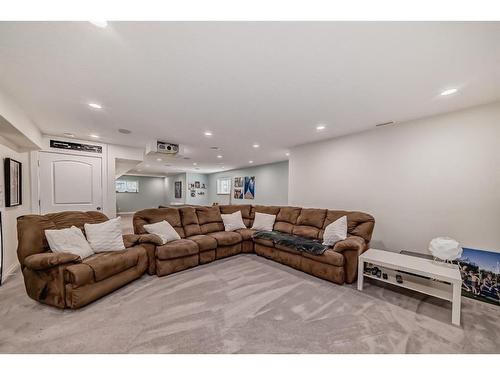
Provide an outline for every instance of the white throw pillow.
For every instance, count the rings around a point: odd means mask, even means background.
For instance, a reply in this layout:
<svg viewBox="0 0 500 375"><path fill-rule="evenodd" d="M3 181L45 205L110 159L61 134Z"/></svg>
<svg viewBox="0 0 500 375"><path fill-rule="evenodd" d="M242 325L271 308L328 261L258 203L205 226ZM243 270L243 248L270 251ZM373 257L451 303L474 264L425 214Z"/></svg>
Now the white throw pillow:
<svg viewBox="0 0 500 375"><path fill-rule="evenodd" d="M347 238L347 216L342 216L342 217L331 223L326 227L323 236L323 245L330 246L334 246L338 242Z"/></svg>
<svg viewBox="0 0 500 375"><path fill-rule="evenodd" d="M57 253L69 253L80 256L83 259L94 254L93 250L87 241L81 230L75 226L72 227L58 230L45 230L45 235L52 252Z"/></svg>
<svg viewBox="0 0 500 375"><path fill-rule="evenodd" d="M161 238L164 244L171 241L180 239L181 238L177 232L172 226L171 224L164 220L157 223L144 225L144 228L148 233L157 235Z"/></svg>
<svg viewBox="0 0 500 375"><path fill-rule="evenodd" d="M86 223L84 226L87 239L95 253L123 250L125 249L122 234L120 221L120 217L109 220L105 222L96 224L90 224Z"/></svg>
<svg viewBox="0 0 500 375"><path fill-rule="evenodd" d="M276 215L255 212L255 217L252 228L253 229L257 230L272 231L276 217Z"/></svg>
<svg viewBox="0 0 500 375"><path fill-rule="evenodd" d="M231 214L221 214L225 229L225 231L233 231L238 229L242 229L246 228L246 227L243 221L241 211L237 211Z"/></svg>

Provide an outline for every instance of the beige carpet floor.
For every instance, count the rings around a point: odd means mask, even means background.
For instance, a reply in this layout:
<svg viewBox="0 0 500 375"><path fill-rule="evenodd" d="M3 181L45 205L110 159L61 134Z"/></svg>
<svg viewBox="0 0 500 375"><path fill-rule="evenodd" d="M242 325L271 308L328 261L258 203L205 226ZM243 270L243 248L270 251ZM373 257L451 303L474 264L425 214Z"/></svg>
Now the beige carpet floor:
<svg viewBox="0 0 500 375"><path fill-rule="evenodd" d="M466 299L462 303L462 327L451 326L451 308L449 303L415 294L368 284L363 292L358 292L353 285L339 286L313 277L274 262L252 255L241 255L161 278L145 275L140 279L78 311L63 311L39 304L26 296L21 276L19 272L0 287L0 353L500 353L500 311L498 307Z"/></svg>

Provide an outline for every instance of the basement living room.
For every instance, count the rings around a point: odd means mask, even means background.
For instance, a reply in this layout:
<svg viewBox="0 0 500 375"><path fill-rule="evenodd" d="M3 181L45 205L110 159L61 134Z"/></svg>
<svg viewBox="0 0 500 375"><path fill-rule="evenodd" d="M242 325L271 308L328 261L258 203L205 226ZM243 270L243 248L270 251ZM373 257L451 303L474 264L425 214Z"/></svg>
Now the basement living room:
<svg viewBox="0 0 500 375"><path fill-rule="evenodd" d="M281 22L78 21L0 21L0 276L0 354L500 354L500 58L500 22L424 21Z"/></svg>

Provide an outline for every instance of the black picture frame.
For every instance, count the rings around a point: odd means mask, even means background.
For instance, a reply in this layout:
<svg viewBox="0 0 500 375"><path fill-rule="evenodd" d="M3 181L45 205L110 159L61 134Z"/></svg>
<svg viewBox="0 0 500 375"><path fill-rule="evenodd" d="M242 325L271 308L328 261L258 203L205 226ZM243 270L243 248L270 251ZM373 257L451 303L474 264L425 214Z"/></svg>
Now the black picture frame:
<svg viewBox="0 0 500 375"><path fill-rule="evenodd" d="M12 207L22 205L22 163L16 160L9 158L5 158L4 163L4 170L5 192L5 203L6 207ZM11 193L15 190L15 194Z"/></svg>
<svg viewBox="0 0 500 375"><path fill-rule="evenodd" d="M177 199L182 198L182 181L175 181L175 189L174 191L176 200Z"/></svg>

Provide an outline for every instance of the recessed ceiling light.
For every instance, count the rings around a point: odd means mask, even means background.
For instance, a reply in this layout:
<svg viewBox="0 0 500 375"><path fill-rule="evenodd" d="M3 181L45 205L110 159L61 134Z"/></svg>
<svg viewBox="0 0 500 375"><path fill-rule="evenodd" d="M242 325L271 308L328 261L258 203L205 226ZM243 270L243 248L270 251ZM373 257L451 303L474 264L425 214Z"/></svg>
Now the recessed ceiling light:
<svg viewBox="0 0 500 375"><path fill-rule="evenodd" d="M192 164L195 166L198 164L195 162Z"/></svg>
<svg viewBox="0 0 500 375"><path fill-rule="evenodd" d="M327 127L323 124L320 124L316 126L316 130L319 131L321 131L325 129Z"/></svg>
<svg viewBox="0 0 500 375"><path fill-rule="evenodd" d="M163 160L160 158L155 159L160 162Z"/></svg>
<svg viewBox="0 0 500 375"><path fill-rule="evenodd" d="M62 134L64 134L64 136L71 137L72 138L76 136L72 133L67 132Z"/></svg>
<svg viewBox="0 0 500 375"><path fill-rule="evenodd" d="M290 156L290 153L288 152L284 155L289 156Z"/></svg>
<svg viewBox="0 0 500 375"><path fill-rule="evenodd" d="M92 24L97 27L102 28L106 28L108 24L107 21L88 21Z"/></svg>
<svg viewBox="0 0 500 375"><path fill-rule="evenodd" d="M93 103L88 103L88 106L92 107L90 108L98 109L102 109L102 106L100 104L96 103L91 102Z"/></svg>
<svg viewBox="0 0 500 375"><path fill-rule="evenodd" d="M214 134L210 131L205 131L204 134L205 136L209 137L213 135Z"/></svg>
<svg viewBox="0 0 500 375"><path fill-rule="evenodd" d="M96 134L89 134L90 137L98 139L96 138L100 138L100 136Z"/></svg>
<svg viewBox="0 0 500 375"><path fill-rule="evenodd" d="M253 161L251 160L250 159L249 164L253 164Z"/></svg>
<svg viewBox="0 0 500 375"><path fill-rule="evenodd" d="M222 155L217 155L217 159L218 157L219 159L223 157Z"/></svg>
<svg viewBox="0 0 500 375"><path fill-rule="evenodd" d="M253 144L253 148L258 148L261 146L258 144Z"/></svg>
<svg viewBox="0 0 500 375"><path fill-rule="evenodd" d="M121 129L123 128L119 129L118 128L118 132L122 134L130 134L131 132L131 131L127 129Z"/></svg>
<svg viewBox="0 0 500 375"><path fill-rule="evenodd" d="M211 150L219 150L222 148L215 146L210 147Z"/></svg>
<svg viewBox="0 0 500 375"><path fill-rule="evenodd" d="M457 92L459 90L456 88L453 88L445 90L439 95L444 96L451 95Z"/></svg>

